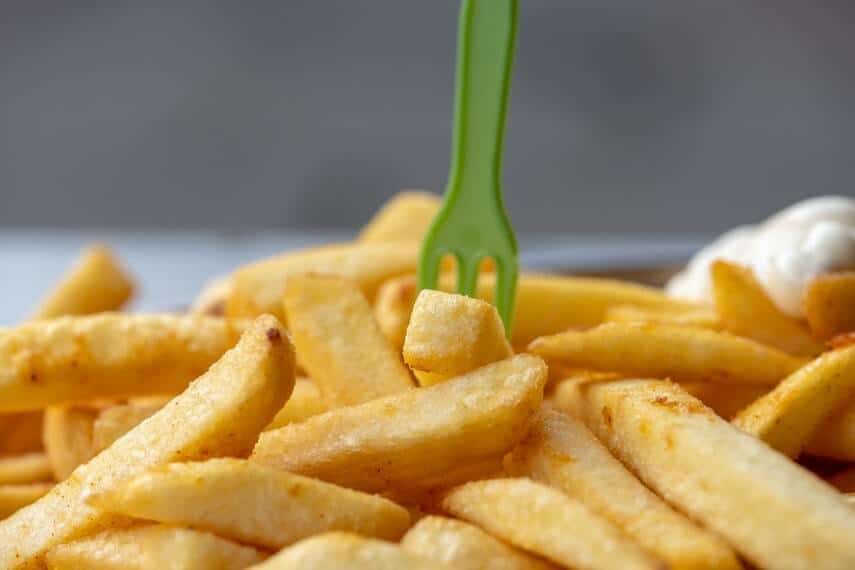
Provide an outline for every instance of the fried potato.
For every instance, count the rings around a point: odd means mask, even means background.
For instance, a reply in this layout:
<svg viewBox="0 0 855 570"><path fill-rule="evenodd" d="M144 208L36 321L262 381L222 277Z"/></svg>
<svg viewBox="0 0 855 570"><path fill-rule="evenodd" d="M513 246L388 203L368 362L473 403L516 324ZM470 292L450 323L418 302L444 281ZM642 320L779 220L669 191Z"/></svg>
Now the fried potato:
<svg viewBox="0 0 855 570"><path fill-rule="evenodd" d="M442 508L452 514L480 526L489 532L513 544L564 566L596 570L625 569L660 569L664 566L605 519L595 514L577 500L549 487L524 478L512 479L495 479L468 483L450 490L441 499Z"/></svg>
<svg viewBox="0 0 855 570"><path fill-rule="evenodd" d="M817 277L809 285L804 298L803 305L808 323L812 331L819 337L825 339L843 333L855 331L855 271L828 273Z"/></svg>
<svg viewBox="0 0 855 570"><path fill-rule="evenodd" d="M55 484L51 482L36 482L32 483L8 484L0 484L0 520L4 519L24 507L34 502L46 494Z"/></svg>
<svg viewBox="0 0 855 570"><path fill-rule="evenodd" d="M398 540L409 526L409 514L406 509L386 499L274 469L239 459L214 459L205 462L169 464L143 473L89 498L89 503L101 509L135 518L204 530L243 543L278 549L315 534L333 530L350 531L389 540Z"/></svg>
<svg viewBox="0 0 855 570"><path fill-rule="evenodd" d="M409 530L400 543L403 549L424 558L446 564L459 570L549 570L556 567L506 544L473 525L457 520L439 516L426 516Z"/></svg>
<svg viewBox="0 0 855 570"><path fill-rule="evenodd" d="M204 532L194 530L156 525L146 525L123 530L108 531L53 548L47 556L47 567L51 570L140 570L165 569L200 570L240 570L264 560L265 554L250 547L240 545Z"/></svg>
<svg viewBox="0 0 855 570"><path fill-rule="evenodd" d="M252 567L251 570L339 570L345 568L349 570L451 570L451 567L411 554L395 544L344 532L330 532L311 537L283 550L263 563Z"/></svg>
<svg viewBox="0 0 855 570"><path fill-rule="evenodd" d="M753 402L769 392L769 387L747 384L725 384L710 382L684 382L680 384L688 393L697 398L723 418L730 419Z"/></svg>
<svg viewBox="0 0 855 570"><path fill-rule="evenodd" d="M240 269L230 278L232 284L225 313L232 317L247 317L267 312L284 319L282 296L290 279L296 276L311 274L322 274L333 275L354 280L368 299L372 300L381 284L388 279L415 271L418 255L419 244L402 242L393 244L379 243L360 243L329 246L290 253L257 262Z"/></svg>
<svg viewBox="0 0 855 570"><path fill-rule="evenodd" d="M777 350L740 337L708 330L677 326L628 323L607 323L585 332L570 331L537 339L529 347L530 351L541 356L550 363L555 362L571 366L617 372L623 374L667 378L682 381L694 381L774 385L803 365L805 361Z"/></svg>
<svg viewBox="0 0 855 570"><path fill-rule="evenodd" d="M146 403L131 403L109 407L100 411L95 418L92 427L91 445L96 454L108 447L144 420L156 413L167 404L170 398L165 398L161 401L154 401Z"/></svg>
<svg viewBox="0 0 855 570"><path fill-rule="evenodd" d="M839 490L842 493L850 493L855 492L855 467L850 467L837 473L829 479L829 483Z"/></svg>
<svg viewBox="0 0 855 570"><path fill-rule="evenodd" d="M43 413L39 412L25 412L0 414L0 456L39 451L43 449L42 441Z"/></svg>
<svg viewBox="0 0 855 570"><path fill-rule="evenodd" d="M738 335L747 337L764 344L778 348L794 355L808 357L817 355L823 351L822 343L817 340L803 323L784 313L777 307L754 276L751 269L720 260L713 263L710 269L712 288L716 310L726 330Z"/></svg>
<svg viewBox="0 0 855 570"><path fill-rule="evenodd" d="M602 442L644 482L668 502L722 536L745 557L759 567L789 569L855 567L855 513L829 485L755 438L738 430L674 383L654 380L620 380L585 384L586 421Z"/></svg>
<svg viewBox="0 0 855 570"><path fill-rule="evenodd" d="M682 515L677 513L633 476L596 438L579 420L555 411L541 411L533 422L528 435L506 459L506 470L513 475L525 476L552 486L583 503L588 508L609 520L650 552L666 561L673 570L688 569L737 569L741 567L733 551L718 537L697 527Z"/></svg>
<svg viewBox="0 0 855 570"><path fill-rule="evenodd" d="M423 385L446 379L451 376L463 374L479 367L511 356L512 351L505 335L504 326L494 306L483 301L459 295L429 290L424 290L419 294L409 324L403 350L403 356L406 363L414 369L430 374L419 378Z"/></svg>
<svg viewBox="0 0 855 570"><path fill-rule="evenodd" d="M320 389L325 403L330 408L357 404L413 388L412 378L400 358L383 335L375 321L369 304L355 283L338 277L320 276L297 276L289 280L284 299L288 322L301 362Z"/></svg>
<svg viewBox="0 0 855 570"><path fill-rule="evenodd" d="M116 517L86 504L85 497L108 489L118 482L156 466L178 461L190 461L219 456L243 455L251 448L259 433L282 406L294 384L294 351L286 333L274 318L262 315L251 325L236 346L164 408L76 471L41 499L0 523L0 568L16 569L38 561L53 547L106 528L116 521Z"/></svg>
<svg viewBox="0 0 855 570"><path fill-rule="evenodd" d="M132 296L134 287L133 281L108 247L100 243L87 248L75 265L63 278L43 302L34 315L34 319L46 319L70 315L84 315L120 309Z"/></svg>
<svg viewBox="0 0 855 570"><path fill-rule="evenodd" d="M45 454L39 453L32 453L23 455L6 457L0 458L0 485L39 482L52 480L52 474L50 465Z"/></svg>
<svg viewBox="0 0 855 570"><path fill-rule="evenodd" d="M87 462L95 455L96 451L93 445L93 425L99 412L98 408L94 406L52 406L45 411L44 422L44 447L54 478L58 481L65 480L78 466Z"/></svg>
<svg viewBox="0 0 855 570"><path fill-rule="evenodd" d="M261 435L251 459L283 470L314 477L348 487L371 492L439 484L459 481L460 473L454 471L501 456L522 438L532 415L541 402L547 369L539 358L529 355L518 355L432 387L412 390L352 407L340 408Z"/></svg>
<svg viewBox="0 0 855 570"><path fill-rule="evenodd" d="M291 396L280 411L276 415L266 430L276 429L291 423L299 423L310 417L328 410L317 386L312 380L305 378L297 378Z"/></svg>
<svg viewBox="0 0 855 570"><path fill-rule="evenodd" d="M405 190L397 194L384 205L361 231L358 238L360 242L375 242L379 243L400 242L411 242L420 243L430 226L442 203L442 198L431 192L411 190Z"/></svg>
<svg viewBox="0 0 855 570"><path fill-rule="evenodd" d="M840 348L844 348L848 346L855 345L855 332L848 332L839 334L829 339L827 343L829 347L833 349Z"/></svg>
<svg viewBox="0 0 855 570"><path fill-rule="evenodd" d="M214 316L222 316L225 314L226 304L231 291L231 281L229 276L216 278L205 284L192 303L190 307L190 312L198 314L204 314Z"/></svg>
<svg viewBox="0 0 855 570"><path fill-rule="evenodd" d="M855 395L855 346L825 354L791 375L770 392L747 407L734 418L733 425L762 440L775 449L793 458L797 457L816 432L823 421Z"/></svg>
<svg viewBox="0 0 855 570"><path fill-rule="evenodd" d="M27 323L0 334L0 411L31 410L53 404L112 397L180 392L195 377L203 372L235 343L246 323L201 316L129 315L107 313L82 317L63 317L56 320Z"/></svg>
<svg viewBox="0 0 855 570"><path fill-rule="evenodd" d="M812 439L805 448L806 453L815 456L850 462L855 462L855 406L851 400L843 406L844 407L827 418L817 429Z"/></svg>
<svg viewBox="0 0 855 570"><path fill-rule="evenodd" d="M704 307L699 307L695 309L680 308L670 310L664 307L656 307L652 308L629 305L620 305L609 308L606 312L605 322L633 322L659 324L691 326L716 330L720 330L722 326L717 314L711 309Z"/></svg>

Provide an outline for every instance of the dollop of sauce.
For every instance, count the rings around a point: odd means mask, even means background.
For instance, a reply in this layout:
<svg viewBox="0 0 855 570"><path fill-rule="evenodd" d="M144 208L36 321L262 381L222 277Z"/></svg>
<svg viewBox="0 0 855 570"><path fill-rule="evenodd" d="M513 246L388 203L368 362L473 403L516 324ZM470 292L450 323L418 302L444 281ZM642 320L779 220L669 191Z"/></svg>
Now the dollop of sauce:
<svg viewBox="0 0 855 570"><path fill-rule="evenodd" d="M855 269L855 199L841 196L825 196L808 199L788 207L757 226L745 226L732 229L698 252L684 270L671 279L666 288L669 296L703 302L713 302L709 267L715 260L722 259L751 268L758 280L778 307L789 315L803 317L802 301L806 288L814 277L827 272Z"/></svg>

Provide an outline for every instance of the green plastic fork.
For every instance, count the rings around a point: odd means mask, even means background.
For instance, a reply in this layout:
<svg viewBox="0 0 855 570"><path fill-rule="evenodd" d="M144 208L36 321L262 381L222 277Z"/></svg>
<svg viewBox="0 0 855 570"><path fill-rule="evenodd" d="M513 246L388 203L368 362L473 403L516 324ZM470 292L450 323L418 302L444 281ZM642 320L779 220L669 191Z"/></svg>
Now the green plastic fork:
<svg viewBox="0 0 855 570"><path fill-rule="evenodd" d="M475 296L480 262L490 257L496 265L496 289L494 303L503 321L506 333L510 338L517 283L518 259L516 238L503 204L501 179L504 127L509 95L516 36L518 0L463 0L459 20L454 129L451 166L444 202L423 241L419 266L419 289L436 289L442 257L451 254L457 261L458 293Z"/></svg>

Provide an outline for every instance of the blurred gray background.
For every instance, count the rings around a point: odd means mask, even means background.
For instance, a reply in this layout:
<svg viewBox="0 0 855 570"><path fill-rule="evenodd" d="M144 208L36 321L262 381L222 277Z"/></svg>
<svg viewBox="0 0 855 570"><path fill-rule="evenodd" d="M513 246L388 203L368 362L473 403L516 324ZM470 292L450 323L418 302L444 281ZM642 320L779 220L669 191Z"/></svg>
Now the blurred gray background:
<svg viewBox="0 0 855 570"><path fill-rule="evenodd" d="M0 228L207 228L235 230L358 227L387 196L404 187L442 189L448 165L457 2L451 0L77 1L1 0L0 5ZM507 201L514 221L523 232L702 234L758 218L801 197L826 193L855 194L855 61L855 4L846 1L728 0L697 2L682 0L521 0L520 36L505 161Z"/></svg>

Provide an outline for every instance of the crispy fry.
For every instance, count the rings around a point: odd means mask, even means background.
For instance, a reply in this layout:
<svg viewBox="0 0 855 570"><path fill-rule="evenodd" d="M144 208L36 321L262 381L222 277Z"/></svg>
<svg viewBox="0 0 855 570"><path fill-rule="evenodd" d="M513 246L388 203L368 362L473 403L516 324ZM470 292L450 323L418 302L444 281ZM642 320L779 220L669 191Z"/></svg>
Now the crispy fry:
<svg viewBox="0 0 855 570"><path fill-rule="evenodd" d="M442 203L442 199L434 193L424 191L406 190L397 194L384 205L361 231L358 238L359 242L377 242L381 243L396 242L415 242L420 243L432 222Z"/></svg>
<svg viewBox="0 0 855 570"><path fill-rule="evenodd" d="M84 315L120 309L132 296L134 287L133 281L108 247L100 243L87 248L74 266L42 303L34 315L34 319L46 319L70 315Z"/></svg>
<svg viewBox="0 0 855 570"><path fill-rule="evenodd" d="M326 405L332 407L352 405L413 388L411 376L398 355L385 338L374 320L371 307L355 283L338 277L318 276L297 276L289 280L284 300L288 321L301 362L320 389Z"/></svg>
<svg viewBox="0 0 855 570"><path fill-rule="evenodd" d="M310 417L323 412L327 410L317 385L312 381L306 378L298 378L295 383L294 389L289 399L267 427L266 430L276 429L291 423L299 423Z"/></svg>
<svg viewBox="0 0 855 570"><path fill-rule="evenodd" d="M101 509L131 517L208 531L243 543L278 549L315 534L335 530L350 531L389 540L398 540L409 526L409 514L405 509L386 499L274 469L240 459L215 459L197 463L176 463L151 470L136 476L98 495L91 496L88 503Z"/></svg>
<svg viewBox="0 0 855 570"><path fill-rule="evenodd" d="M749 268L719 260L711 265L711 280L716 310L726 330L734 333L780 349L794 355L808 357L817 355L823 351L823 346L811 333L803 323L782 312L769 297Z"/></svg>
<svg viewBox="0 0 855 570"><path fill-rule="evenodd" d="M426 516L410 529L401 541L401 548L421 557L443 563L460 570L549 570L556 567L502 542L473 525L457 520L439 516Z"/></svg>
<svg viewBox="0 0 855 570"><path fill-rule="evenodd" d="M12 484L0 484L0 520L4 519L24 507L34 502L46 494L55 485L51 482L36 482L32 483Z"/></svg>
<svg viewBox="0 0 855 570"><path fill-rule="evenodd" d="M78 466L87 462L95 455L96 451L93 445L93 425L99 412L98 408L94 406L52 406L46 410L44 418L44 447L54 476L57 481L65 480Z"/></svg>
<svg viewBox="0 0 855 570"><path fill-rule="evenodd" d="M267 312L284 319L282 299L287 283L292 277L310 274L326 274L354 280L368 299L372 300L381 284L388 279L415 271L419 244L402 242L393 244L375 243L361 243L330 246L291 253L254 263L238 270L231 278L232 284L225 313L232 317L247 317Z"/></svg>
<svg viewBox="0 0 855 570"><path fill-rule="evenodd" d="M50 481L52 477L51 467L46 456L41 453L32 453L23 455L0 458L0 485L11 484L17 484Z"/></svg>
<svg viewBox="0 0 855 570"><path fill-rule="evenodd" d="M39 451L43 449L42 441L43 413L39 412L25 412L0 414L0 456Z"/></svg>
<svg viewBox="0 0 855 570"><path fill-rule="evenodd" d="M846 348L844 347L855 345L855 332L849 332L845 333L839 334L831 338L827 343L829 347L833 349L840 348Z"/></svg>
<svg viewBox="0 0 855 570"><path fill-rule="evenodd" d="M855 406L851 400L839 410L826 419L817 429L812 439L805 448L805 452L811 455L849 462L855 461Z"/></svg>
<svg viewBox="0 0 855 570"><path fill-rule="evenodd" d="M674 383L654 380L619 380L585 385L586 422L613 453L650 487L667 501L722 536L745 557L759 567L782 568L855 568L855 515L833 488L753 437L735 428Z"/></svg>
<svg viewBox="0 0 855 570"><path fill-rule="evenodd" d="M819 337L825 339L843 333L855 331L855 271L849 271L822 275L814 279L810 284L806 292L803 304L807 320L812 331Z"/></svg>
<svg viewBox="0 0 855 570"><path fill-rule="evenodd" d="M252 548L240 545L204 532L158 525L145 525L123 530L112 530L55 547L46 557L49 570L144 570L164 568L180 568L184 570L240 570L264 560L264 554Z"/></svg>
<svg viewBox="0 0 855 570"><path fill-rule="evenodd" d="M99 412L93 421L91 444L95 454L105 449L140 423L160 410L169 400L165 398L161 402L137 403L131 403L109 407Z"/></svg>
<svg viewBox="0 0 855 570"><path fill-rule="evenodd" d="M680 385L689 393L700 400L706 405L711 408L721 417L729 420L753 402L769 392L769 387L747 384L725 384L709 382L685 382Z"/></svg>
<svg viewBox="0 0 855 570"><path fill-rule="evenodd" d="M490 460L506 452L525 434L531 415L540 404L547 369L539 358L528 355L518 355L432 387L412 390L352 407L340 408L261 435L251 459L281 469L370 492L460 481L455 470Z"/></svg>
<svg viewBox="0 0 855 570"><path fill-rule="evenodd" d="M695 309L678 308L670 310L666 307L640 307L632 305L619 305L608 309L605 316L605 322L632 322L691 326L716 330L720 330L722 326L717 314L712 310L706 307L699 307Z"/></svg>
<svg viewBox="0 0 855 570"><path fill-rule="evenodd" d="M261 316L251 325L236 346L164 408L97 456L37 502L21 510L0 524L0 568L15 569L39 561L50 548L106 528L115 521L115 517L86 505L85 496L106 490L118 482L156 466L174 462L244 454L288 397L294 382L294 352L286 333L272 316Z"/></svg>
<svg viewBox="0 0 855 570"><path fill-rule="evenodd" d="M609 522L592 512L578 501L544 485L523 478L515 479L497 479L473 482L451 489L441 500L442 508L454 515L476 524L493 534L521 548L535 553L564 566L589 569L662 569L664 565L650 556Z"/></svg>
<svg viewBox="0 0 855 570"><path fill-rule="evenodd" d="M231 281L229 276L216 278L205 284L203 288L191 304L190 311L197 314L204 314L214 316L223 316L225 313L226 303L231 291Z"/></svg>
<svg viewBox="0 0 855 570"><path fill-rule="evenodd" d="M556 362L579 367L683 381L700 381L773 385L803 365L805 361L747 339L707 330L680 326L627 323L608 323L584 332L569 331L535 340L529 347L530 351L543 357L549 362Z"/></svg>
<svg viewBox="0 0 855 570"><path fill-rule="evenodd" d="M594 512L608 519L650 552L666 561L671 569L736 569L741 567L733 551L718 537L698 528L682 515L677 513L633 476L596 438L580 421L558 412L547 412L539 414L533 422L528 435L506 459L506 469L513 475L526 476L554 487L577 499Z"/></svg>
<svg viewBox="0 0 855 570"><path fill-rule="evenodd" d="M245 323L204 316L126 315L110 313L83 317L64 317L54 320L28 323L0 334L0 411L30 410L54 404L100 398L180 392L194 377L200 374L236 342Z"/></svg>

